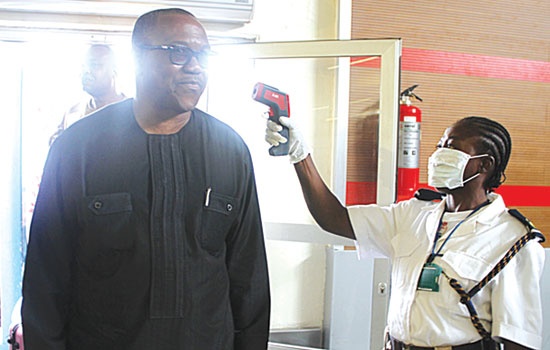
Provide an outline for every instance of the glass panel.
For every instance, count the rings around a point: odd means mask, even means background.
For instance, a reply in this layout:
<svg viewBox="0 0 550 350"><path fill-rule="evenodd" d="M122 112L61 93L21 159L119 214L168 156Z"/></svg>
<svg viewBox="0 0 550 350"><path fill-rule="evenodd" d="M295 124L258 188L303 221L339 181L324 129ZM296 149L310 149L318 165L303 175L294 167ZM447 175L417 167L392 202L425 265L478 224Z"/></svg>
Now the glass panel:
<svg viewBox="0 0 550 350"><path fill-rule="evenodd" d="M251 100L251 94L256 81L273 86L290 95L291 117L299 126L307 141L313 148L313 156L322 176L329 186L343 202L356 204L352 201L346 201L346 185L369 187L371 193L370 198L360 198L362 202L387 204L395 199L396 146L398 95L398 63L400 52L399 40L357 40L349 41L264 43L237 45L222 45L214 48L220 54L212 61L210 82L207 99L213 103L205 103L206 108L215 116L223 119L240 133L251 148L255 164L263 217L267 222L312 224L312 220L303 204L300 188L292 167L288 168L286 159L275 159L267 154L267 145L264 141L265 120L256 116L268 109ZM238 117L232 117L233 112L227 106L238 108ZM278 215L282 208L287 208L285 216ZM384 158L378 158L379 152L384 152ZM353 136L348 141L348 134Z"/></svg>
<svg viewBox="0 0 550 350"><path fill-rule="evenodd" d="M274 87L289 95L291 117L298 126L313 150L313 156L321 175L330 187L334 181L334 132L337 118L348 119L346 204L367 204L376 202L378 166L378 136L380 97L380 68L359 65L368 57L360 57L354 61L360 64L352 64L349 85L349 115L338 115L337 104L338 89L337 78L339 59L334 57L320 58L293 58L245 60L241 58L231 59L221 55L212 59L209 86L207 97L209 102L204 106L213 115L229 124L239 132L249 146L254 160L262 211L263 219L270 222L313 223L301 197L301 190L292 166L290 166L287 157L276 158L268 155L269 146L264 140L266 111L270 108L251 99L254 86L258 81ZM236 110L232 110L227 106L235 106ZM378 62L380 58L370 57Z"/></svg>
<svg viewBox="0 0 550 350"><path fill-rule="evenodd" d="M328 183L332 183L332 156L333 126L335 118L335 76L336 58L313 58L244 60L239 58L233 60L218 56L211 64L207 109L211 114L232 126L243 138L250 148L254 163L263 219L270 222L283 222L312 224L313 222L301 197L301 189L294 170L287 157L273 157L268 154L269 145L265 142L266 114L269 107L252 99L253 87L259 82L272 86L289 95L291 119L298 125L308 144L312 146L315 160L323 177Z"/></svg>
<svg viewBox="0 0 550 350"><path fill-rule="evenodd" d="M265 142L266 114L268 107L252 99L253 87L259 82L275 87L289 95L290 115L314 150L313 155L320 172L327 183L332 183L333 127L336 116L336 91L335 75L338 59L332 58L251 59L232 58L219 55L211 64L207 109L211 114L232 126L243 138L249 146L253 159L263 222L305 224L314 225L302 196L301 188L294 170L287 157L273 157L268 154L269 145ZM271 328L277 335L272 334L272 340L286 342L284 330L290 328L321 328L324 310L325 259L325 244L294 242L269 239L266 243L269 265L272 302ZM302 233L294 229L284 231L290 235ZM272 234L267 227L266 236ZM316 344L301 344L312 346Z"/></svg>

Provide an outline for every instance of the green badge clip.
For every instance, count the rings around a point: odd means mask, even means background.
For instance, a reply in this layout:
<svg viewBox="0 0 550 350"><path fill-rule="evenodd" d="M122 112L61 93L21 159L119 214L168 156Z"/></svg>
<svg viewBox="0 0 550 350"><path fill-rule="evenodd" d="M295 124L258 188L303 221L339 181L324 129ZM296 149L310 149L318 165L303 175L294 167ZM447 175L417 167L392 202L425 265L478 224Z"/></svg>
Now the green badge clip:
<svg viewBox="0 0 550 350"><path fill-rule="evenodd" d="M420 277L417 289L419 290L437 292L439 291L439 279L442 272L442 268L436 264L430 263L426 263L423 267Z"/></svg>

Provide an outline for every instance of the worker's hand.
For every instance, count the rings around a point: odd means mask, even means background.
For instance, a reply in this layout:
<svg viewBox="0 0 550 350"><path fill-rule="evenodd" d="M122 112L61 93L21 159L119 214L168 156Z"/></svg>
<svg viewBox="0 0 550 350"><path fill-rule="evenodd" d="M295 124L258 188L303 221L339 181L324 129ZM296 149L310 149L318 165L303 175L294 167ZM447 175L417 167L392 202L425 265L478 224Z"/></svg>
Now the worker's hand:
<svg viewBox="0 0 550 350"><path fill-rule="evenodd" d="M289 127L289 141L278 133L282 130L282 126L268 119L265 140L272 146L277 146L281 143L290 142L289 147L289 155L291 163L295 164L305 159L311 152L311 150L306 143L301 133L292 122L290 118L286 117L280 117L279 120L283 126Z"/></svg>

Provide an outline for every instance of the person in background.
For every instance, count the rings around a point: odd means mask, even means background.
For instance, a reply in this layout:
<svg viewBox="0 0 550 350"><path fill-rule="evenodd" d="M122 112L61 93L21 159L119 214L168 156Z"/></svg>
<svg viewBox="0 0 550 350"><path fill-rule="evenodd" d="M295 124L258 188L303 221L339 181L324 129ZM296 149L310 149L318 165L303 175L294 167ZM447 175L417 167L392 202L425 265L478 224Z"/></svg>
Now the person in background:
<svg viewBox="0 0 550 350"><path fill-rule="evenodd" d="M180 8L152 10L138 18L131 36L136 68L136 96L108 106L77 122L59 136L50 148L32 220L23 283L22 309L25 343L29 349L76 349L80 350L121 349L259 350L267 348L270 313L270 296L266 254L252 161L247 146L233 129L195 107L206 86L210 46L205 29L192 14Z"/></svg>
<svg viewBox="0 0 550 350"><path fill-rule="evenodd" d="M497 344L503 344L504 349L540 349L542 345L542 312L540 282L545 257L544 248L536 241L544 241L544 237L518 211L508 211L502 197L493 191L505 180L505 170L511 154L511 139L507 130L498 122L482 117L469 117L459 120L445 131L429 161L428 183L438 191L423 190L414 198L388 206L368 205L344 207L325 185L316 168L307 145L300 132L289 119L283 117L280 122L289 128L289 141L280 135L281 126L268 120L265 140L273 147L285 142L290 142L290 158L295 167L308 208L319 225L326 231L355 240L360 256L364 257L376 252L389 258L392 266L392 286L388 316L389 341L385 344L393 350L416 349L428 350L444 347L463 350L494 349ZM511 258L504 258L509 252Z"/></svg>
<svg viewBox="0 0 550 350"><path fill-rule="evenodd" d="M111 46L104 44L95 44L90 46L86 53L84 62L82 66L81 79L83 90L91 96L88 100L79 102L71 107L64 115L56 131L50 138L50 145L65 129L76 121L109 104L123 100L127 97L117 89L117 79L116 58Z"/></svg>

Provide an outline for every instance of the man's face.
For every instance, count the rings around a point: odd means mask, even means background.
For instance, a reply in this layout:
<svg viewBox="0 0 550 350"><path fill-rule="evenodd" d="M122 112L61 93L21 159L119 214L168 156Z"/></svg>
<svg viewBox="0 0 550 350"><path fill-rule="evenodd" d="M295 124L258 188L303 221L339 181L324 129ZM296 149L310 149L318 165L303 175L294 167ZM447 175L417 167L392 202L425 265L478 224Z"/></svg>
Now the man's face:
<svg viewBox="0 0 550 350"><path fill-rule="evenodd" d="M178 114L190 111L195 107L207 84L207 71L205 66L201 66L196 56L192 56L186 63L174 63L170 56L176 54L169 50L155 49L145 49L141 54L141 58L138 64L139 75L137 89L142 91L144 96L152 102L157 109L161 109ZM210 48L207 36L202 26L192 16L171 13L160 16L155 27L148 36L144 45L173 45L191 49L194 53L207 52Z"/></svg>
<svg viewBox="0 0 550 350"><path fill-rule="evenodd" d="M115 77L114 62L114 58L107 48L99 46L93 46L88 50L85 62L82 67L81 78L83 89L85 91L94 97L103 95L109 92L113 85Z"/></svg>

